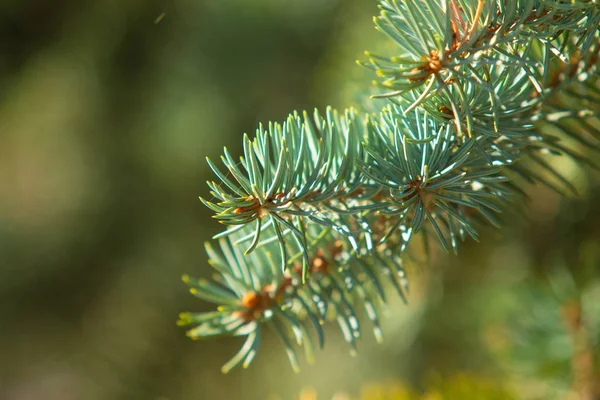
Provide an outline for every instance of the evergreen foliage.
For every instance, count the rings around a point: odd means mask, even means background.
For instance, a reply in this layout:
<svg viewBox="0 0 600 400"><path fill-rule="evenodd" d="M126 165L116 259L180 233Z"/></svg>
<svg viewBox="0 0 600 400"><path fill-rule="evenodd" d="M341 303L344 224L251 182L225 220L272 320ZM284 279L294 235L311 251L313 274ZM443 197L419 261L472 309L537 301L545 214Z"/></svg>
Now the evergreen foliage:
<svg viewBox="0 0 600 400"><path fill-rule="evenodd" d="M221 165L208 161L218 180L208 183L211 197L202 201L227 228L215 237L219 248L210 243L205 246L216 275L213 281L183 277L195 296L219 305L214 312L181 314L180 325L192 325L187 334L194 339L223 335L246 336L246 343L223 368L224 373L239 364L247 367L256 355L263 325L273 329L282 339L293 367L297 369L296 344L303 346L310 361L314 347L324 346L323 321L335 320L353 350L362 332L356 314L364 306L377 339L382 339L377 311L387 298L383 288L390 281L403 298L408 285L402 263L408 243L420 232L427 249L438 244L447 251L457 252L460 243L469 237L478 241L480 226L499 225L501 211L524 204L523 185L540 182L562 192L575 189L547 160L547 155L565 155L581 163L593 164L568 146L575 142L600 151L600 87L598 83L600 4L592 0L519 0L511 1L455 0L395 1L379 0L381 12L375 20L375 27L396 43L396 53L387 57L368 53L365 61L358 63L374 70L385 106L373 114L356 110L292 113L285 122L260 126L252 139L244 135L244 154L238 160L225 149ZM365 101L365 110L373 108Z"/></svg>

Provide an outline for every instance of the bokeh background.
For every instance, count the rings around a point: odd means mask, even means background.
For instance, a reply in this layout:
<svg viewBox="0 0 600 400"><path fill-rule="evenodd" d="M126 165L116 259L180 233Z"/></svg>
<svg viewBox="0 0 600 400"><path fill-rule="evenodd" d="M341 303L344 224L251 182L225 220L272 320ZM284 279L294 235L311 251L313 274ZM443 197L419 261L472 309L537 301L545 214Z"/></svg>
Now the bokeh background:
<svg viewBox="0 0 600 400"><path fill-rule="evenodd" d="M566 199L543 187L533 188L527 215L512 219L503 230L484 232L481 243L466 243L460 256L437 257L429 266L417 259L407 262L414 287L408 306L393 299L385 318L385 343L378 345L367 334L354 358L334 328L315 365L303 364L301 374L294 375L276 338L265 341L252 367L222 375L219 368L241 345L234 337L193 343L175 323L179 312L208 310L210 306L190 296L180 276L210 276L202 244L221 229L197 198L208 193L205 181L212 178L204 157L218 158L224 146L239 155L242 132L252 133L260 121L281 120L292 110L354 105L358 96L368 94L371 77L353 62L366 50L384 46L371 24L377 9L373 0L95 0L0 0L0 400L134 399L155 400L220 399L297 399L304 388L314 388L321 400L342 392L355 395L368 383L398 381L422 389L432 373L442 377L464 372L485 376L535 399L566 391L572 382L571 344L554 295L538 284L548 270L597 269L600 210L600 193L587 173L565 161L562 169L580 190L580 196ZM590 314L596 313L597 284L586 298ZM594 344L600 337L594 324L589 331Z"/></svg>

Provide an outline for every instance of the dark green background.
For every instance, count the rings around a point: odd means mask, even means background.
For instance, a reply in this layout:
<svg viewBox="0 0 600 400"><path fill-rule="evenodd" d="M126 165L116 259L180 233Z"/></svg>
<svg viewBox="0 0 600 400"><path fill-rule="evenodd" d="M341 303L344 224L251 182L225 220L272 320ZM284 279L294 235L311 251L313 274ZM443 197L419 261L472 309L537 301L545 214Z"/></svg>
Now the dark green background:
<svg viewBox="0 0 600 400"><path fill-rule="evenodd" d="M393 380L417 382L430 371L482 370L500 376L485 344L498 303L517 314L522 305L510 296L512 288L528 276L531 267L545 265L575 231L572 222L585 221L582 237L587 238L597 214L586 202L561 204L561 198L545 189L534 190L532 220L483 236L483 244L467 243L461 258L439 258L431 269L413 262L414 290L408 308L394 298L385 321L385 342L378 346L368 334L356 358L350 356L336 329L331 330L325 350L317 353L316 366L302 365L301 375L294 375L276 338L268 335L253 366L222 376L219 368L238 348L240 340L228 338L193 343L175 323L179 312L207 310L211 307L190 296L180 275L210 276L202 244L221 229L197 197L209 195L204 181L213 179L203 158L218 158L223 145L239 155L242 132L252 133L260 121L283 120L289 111L332 105L341 107L354 104L357 90L368 93L372 77L353 63L365 50L381 47L371 21L377 11L373 0L95 0L2 0L0 4L0 400L138 399L153 400L297 398L302 388L314 386L323 400L339 390L354 393L366 382ZM589 189L583 177L575 180L585 195ZM574 178L580 173L567 163L563 169Z"/></svg>

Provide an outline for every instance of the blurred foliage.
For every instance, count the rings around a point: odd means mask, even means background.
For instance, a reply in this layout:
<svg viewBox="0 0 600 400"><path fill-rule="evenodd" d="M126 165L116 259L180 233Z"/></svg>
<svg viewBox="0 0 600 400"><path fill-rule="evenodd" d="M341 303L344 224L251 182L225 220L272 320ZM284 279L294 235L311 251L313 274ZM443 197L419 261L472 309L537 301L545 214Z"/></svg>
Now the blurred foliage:
<svg viewBox="0 0 600 400"><path fill-rule="evenodd" d="M445 379L439 376L431 376L425 384L426 388L424 392L403 384L397 383L374 385L366 385L361 391L361 395L355 399L362 400L480 400L510 400L516 398L499 382L483 378L470 374L457 374ZM318 400L317 394L312 390L306 390L300 395L300 400ZM344 394L336 394L332 400L351 400L355 398Z"/></svg>
<svg viewBox="0 0 600 400"><path fill-rule="evenodd" d="M582 200L563 206L557 224L565 238L549 238L547 255L541 264L535 265L525 278L513 286L511 292L498 296L499 301L491 307L494 321L488 327L487 342L501 367L511 376L515 386L530 397L543 399L580 398L595 398L600 395L600 270L600 247L597 240L586 237L585 232L595 231L596 221L589 220L575 222L564 217L580 214L576 207L588 208Z"/></svg>
<svg viewBox="0 0 600 400"><path fill-rule="evenodd" d="M305 386L313 386L321 398L331 398L335 392L358 393L367 382L402 381L415 388L430 370L447 376L463 370L485 373L488 377L512 375L510 382L527 398L546 399L548 393L560 395L571 388L571 375L564 376L569 349L561 312L561 299L543 285L549 270L567 271L586 266L599 273L599 262L593 246L600 242L600 192L595 174L577 169L567 159L555 162L580 191L580 200L564 199L541 187L532 192L528 219L497 232L483 232L481 244L465 246L460 258L435 258L429 268L416 261L406 267L414 278L408 306L392 302L382 323L385 334L381 346L371 339L361 342L359 356L351 358L340 335L332 331L317 366L302 366L302 374L294 376L273 337L266 337L253 368L222 376L218 368L241 344L231 340L191 343L174 323L173 315L199 305L186 291L179 277L184 273L200 276L209 271L202 243L219 230L197 198L210 174L203 156L217 157L223 144L239 155L242 132L252 132L259 121L282 120L290 110L352 104L352 79L361 79L362 70L353 63L372 40L375 5L372 0L203 0L143 1L3 0L0 10L0 308L0 400L133 399L264 399L273 394L294 400ZM563 369L548 372L525 369L529 351L554 365L557 355ZM581 300L584 314L596 318L598 285L589 283ZM597 358L598 330L591 330L588 344Z"/></svg>

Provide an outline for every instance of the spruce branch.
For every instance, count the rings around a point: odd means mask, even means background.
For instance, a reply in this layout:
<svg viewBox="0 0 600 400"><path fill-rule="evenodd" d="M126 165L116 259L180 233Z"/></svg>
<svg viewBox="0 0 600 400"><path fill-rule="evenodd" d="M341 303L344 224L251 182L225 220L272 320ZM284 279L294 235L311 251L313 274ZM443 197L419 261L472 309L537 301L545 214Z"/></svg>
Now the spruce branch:
<svg viewBox="0 0 600 400"><path fill-rule="evenodd" d="M391 38L398 48L394 56L371 55L363 65L375 70L385 91L378 95L386 105L375 114L353 110L293 113L281 124L272 122L259 127L254 138L243 135L243 156L236 160L225 148L221 160L225 169L207 160L218 180L208 182L212 199L200 199L228 229L215 236L221 250L206 246L210 261L216 272L214 282L183 277L194 295L219 305L217 311L206 313L183 313L179 324L194 325L187 333L193 338L227 335L247 337L240 351L222 368L225 373L238 364L248 366L255 356L265 324L283 340L292 365L297 370L295 343L304 347L311 361L314 335L320 348L324 342L323 321L335 320L353 350L361 334L355 305L362 303L378 340L382 337L377 310L387 299L383 289L389 281L404 299L407 284L401 260L412 238L420 232L424 238L435 237L441 248L457 253L460 242L470 238L479 241L479 227L489 225L499 226L503 209L518 207L524 197L523 184L543 183L561 192L576 189L545 157L560 154L593 165L588 159L567 144L566 138L592 150L600 150L600 86L598 77L600 4L592 0L517 0L513 1L453 0L379 0L381 15L375 19L376 28Z"/></svg>
<svg viewBox="0 0 600 400"><path fill-rule="evenodd" d="M309 279L302 282L302 266L298 262L284 272L277 267L279 263L276 243L272 242L262 246L250 254L244 255L234 241L244 234L243 230L227 237L219 239L220 251L213 248L210 243L205 244L211 265L216 271L214 282L184 276L184 280L190 287L191 293L202 299L219 305L217 311L205 313L182 313L178 325L196 325L186 333L195 339L224 335L246 336L246 341L239 351L222 369L224 373L240 363L245 367L253 360L262 336L262 327L266 325L282 339L293 369L298 370L298 361L294 343L304 347L309 362L313 360L314 343L309 331L314 331L319 348L324 345L323 323L328 320L336 320L346 341L354 351L361 333L358 321L356 307L361 303L373 325L373 332L377 340L381 341L382 335L377 309L386 300L382 280L391 280L403 298L407 289L404 272L400 258L384 248L374 254L360 258L353 257L350 248L337 238L335 231L313 223L307 228L313 239L310 244ZM303 251L296 247L296 252Z"/></svg>
<svg viewBox="0 0 600 400"><path fill-rule="evenodd" d="M468 221L473 213L479 213L491 223L497 226L497 220L492 213L501 211L493 199L503 198L510 193L501 185L507 179L500 175L498 170L477 148L477 139L468 139L462 143L448 124L439 124L426 113L417 110L406 116L400 107L391 106L382 112L382 119L369 133L366 150L370 157L361 167L365 174L386 189L390 199L376 210L380 213L393 217L396 222L395 228L405 227L404 237L419 232L424 222L430 223L444 249L457 251L457 238L463 238L467 234L478 241L478 235L474 226Z"/></svg>
<svg viewBox="0 0 600 400"><path fill-rule="evenodd" d="M224 233L232 233L251 223L255 225L252 235L252 241L245 253L250 253L258 245L263 229L273 226L280 242L281 262L284 270L289 258L286 251L285 236L291 239L303 249L305 270L308 263L306 236L306 219L332 228L346 237L354 249L358 251L358 245L343 216L322 210L327 207L346 207L343 199L358 189L365 189L361 181L362 177L353 165L362 155L360 143L362 126L353 110L346 110L344 117L329 107L323 117L316 110L312 121L304 111L302 117L297 113L291 114L284 124L270 123L267 130L260 126L254 140L244 137L244 155L238 164L225 148L222 161L234 179L227 178L209 159L209 164L224 186L212 181L208 183L217 202L202 199L203 203L216 212L215 217L224 224L234 226Z"/></svg>

